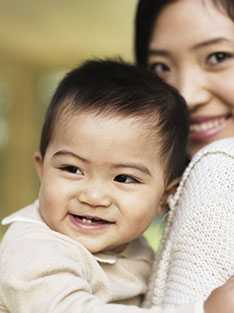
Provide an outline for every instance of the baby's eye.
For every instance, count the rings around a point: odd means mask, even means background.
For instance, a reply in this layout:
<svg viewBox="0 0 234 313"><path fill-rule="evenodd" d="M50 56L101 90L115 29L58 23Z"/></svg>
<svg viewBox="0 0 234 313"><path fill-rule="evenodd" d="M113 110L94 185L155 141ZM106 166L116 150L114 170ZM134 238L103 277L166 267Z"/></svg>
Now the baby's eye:
<svg viewBox="0 0 234 313"><path fill-rule="evenodd" d="M170 69L169 66L164 63L156 62L153 63L149 65L149 69L157 75L162 78L164 78L164 76L168 74L169 71L170 73Z"/></svg>
<svg viewBox="0 0 234 313"><path fill-rule="evenodd" d="M114 181L116 181L120 183L130 184L133 183L139 183L139 181L135 178L131 176L123 174L119 175L117 175L114 179Z"/></svg>
<svg viewBox="0 0 234 313"><path fill-rule="evenodd" d="M68 172L74 174L83 175L83 174L80 168L76 166L72 165L64 165L66 166L62 166L61 169L62 170L66 172Z"/></svg>
<svg viewBox="0 0 234 313"><path fill-rule="evenodd" d="M232 57L232 54L227 52L217 52L209 54L208 58L207 59L208 64L212 65L216 65L223 62Z"/></svg>

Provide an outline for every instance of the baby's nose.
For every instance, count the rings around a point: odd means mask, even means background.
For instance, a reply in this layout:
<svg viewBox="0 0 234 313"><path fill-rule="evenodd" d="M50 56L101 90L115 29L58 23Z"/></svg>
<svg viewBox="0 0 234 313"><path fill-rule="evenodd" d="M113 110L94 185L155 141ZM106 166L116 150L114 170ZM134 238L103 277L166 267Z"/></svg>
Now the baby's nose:
<svg viewBox="0 0 234 313"><path fill-rule="evenodd" d="M107 187L105 186L101 183L91 183L93 184L88 184L83 188L79 192L78 197L80 202L88 205L92 207L108 207L110 206L112 202L110 193L107 191Z"/></svg>

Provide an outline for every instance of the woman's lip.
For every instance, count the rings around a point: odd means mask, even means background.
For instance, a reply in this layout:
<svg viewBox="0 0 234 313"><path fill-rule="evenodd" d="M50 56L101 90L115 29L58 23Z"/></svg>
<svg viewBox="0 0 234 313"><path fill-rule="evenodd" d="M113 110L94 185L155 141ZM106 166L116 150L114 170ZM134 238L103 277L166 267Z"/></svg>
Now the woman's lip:
<svg viewBox="0 0 234 313"><path fill-rule="evenodd" d="M227 113L225 114L214 116L192 116L190 119L190 125L195 124L199 124L211 121L217 120L222 118L226 119L230 117L231 115L231 113Z"/></svg>
<svg viewBox="0 0 234 313"><path fill-rule="evenodd" d="M190 128L190 138L192 141L201 142L208 142L215 138L221 131L225 128L229 118L232 115L228 114L223 115L208 117L204 116L200 117L195 117L191 119Z"/></svg>

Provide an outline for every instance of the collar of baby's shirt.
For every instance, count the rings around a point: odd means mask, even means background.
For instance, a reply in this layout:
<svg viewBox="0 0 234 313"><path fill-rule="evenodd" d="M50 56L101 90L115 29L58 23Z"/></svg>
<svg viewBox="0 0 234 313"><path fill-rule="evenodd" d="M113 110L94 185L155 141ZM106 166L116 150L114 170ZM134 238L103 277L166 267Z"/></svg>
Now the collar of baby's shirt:
<svg viewBox="0 0 234 313"><path fill-rule="evenodd" d="M30 205L22 209L21 209L14 213L4 218L1 222L2 225L7 225L11 224L15 222L26 222L44 224L39 212L39 204L38 200L36 200Z"/></svg>
<svg viewBox="0 0 234 313"><path fill-rule="evenodd" d="M124 250L120 252L109 251L105 252L101 252L94 255L96 260L100 263L113 264L115 264L118 260L123 259L130 259L138 261L144 261L151 264L154 258L154 252L143 237L140 237L136 239L127 244Z"/></svg>
<svg viewBox="0 0 234 313"><path fill-rule="evenodd" d="M117 262L118 258L117 256L113 254L98 253L94 255L95 258L97 262L107 264L115 264Z"/></svg>

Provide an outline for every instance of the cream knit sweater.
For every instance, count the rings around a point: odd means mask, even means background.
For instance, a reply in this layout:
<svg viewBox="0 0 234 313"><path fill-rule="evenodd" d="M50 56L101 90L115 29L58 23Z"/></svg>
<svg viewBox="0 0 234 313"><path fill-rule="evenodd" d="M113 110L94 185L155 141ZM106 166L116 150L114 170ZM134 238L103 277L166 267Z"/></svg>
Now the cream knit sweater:
<svg viewBox="0 0 234 313"><path fill-rule="evenodd" d="M175 195L169 199L170 211L158 258L155 263L148 296L146 302L146 307L155 304L166 305L188 303L204 300L214 288L225 282L234 272L234 138L218 141L202 149L193 159L185 172Z"/></svg>

